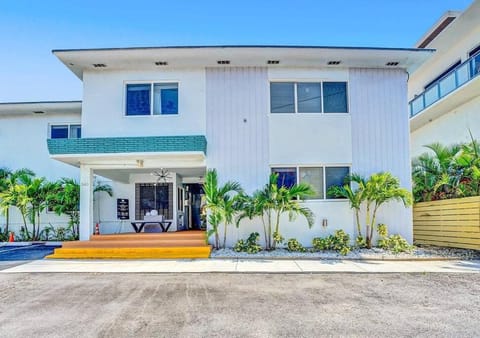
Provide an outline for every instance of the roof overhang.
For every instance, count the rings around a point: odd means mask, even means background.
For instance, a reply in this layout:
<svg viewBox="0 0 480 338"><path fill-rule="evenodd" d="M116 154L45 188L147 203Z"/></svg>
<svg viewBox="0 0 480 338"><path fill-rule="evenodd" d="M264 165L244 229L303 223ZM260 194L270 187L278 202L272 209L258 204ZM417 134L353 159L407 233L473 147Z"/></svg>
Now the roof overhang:
<svg viewBox="0 0 480 338"><path fill-rule="evenodd" d="M313 67L346 68L356 67L363 68L393 68L404 69L411 73L428 59L434 49L397 48L302 46L191 46L169 47L148 47L56 50L52 51L67 67L82 80L84 71L133 70L154 70L174 68L207 67L214 67L219 66L218 61L229 60L229 65L219 64L223 67L236 66L301 67ZM278 64L267 64L268 60L277 60ZM340 64L328 65L329 61L340 61ZM155 65L162 61L167 65ZM387 63L395 64L387 67Z"/></svg>
<svg viewBox="0 0 480 338"><path fill-rule="evenodd" d="M18 102L0 103L0 116L5 115L42 115L49 114L47 115L60 114L81 114L82 101L42 101L40 102Z"/></svg>

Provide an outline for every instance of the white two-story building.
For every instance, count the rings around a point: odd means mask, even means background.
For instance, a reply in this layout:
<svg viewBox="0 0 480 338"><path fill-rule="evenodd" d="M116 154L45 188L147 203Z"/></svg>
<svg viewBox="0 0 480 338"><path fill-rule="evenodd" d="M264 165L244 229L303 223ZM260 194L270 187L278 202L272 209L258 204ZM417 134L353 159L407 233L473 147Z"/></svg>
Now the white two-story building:
<svg viewBox="0 0 480 338"><path fill-rule="evenodd" d="M339 228L354 235L354 218L347 201L332 199L326 193L330 186L342 183L345 176L352 172L366 175L381 171L389 171L399 178L403 187L410 189L409 117L407 99L407 75L418 68L434 51L427 49L365 48L289 46L205 46L198 47L123 48L117 49L55 50L53 54L83 82L84 89L82 102L0 104L0 165L13 169L27 167L51 179L67 176L79 179L81 184L81 214L80 239L88 239L99 219L102 233L133 231L129 222L141 219L152 210L173 221L169 231L197 228L201 225L202 182L208 168L216 168L221 180L236 180L250 193L264 186L271 172L278 172L285 183L308 182L316 189L316 196L302 202L315 212L315 226L310 230L302 217L291 223L285 220L281 231L286 238L295 237L309 247L312 237L325 235ZM390 230L412 240L412 221L411 210L393 202L383 210L378 220L389 225ZM92 192L95 176L111 180L115 197L100 196L95 200ZM259 229L254 222L246 222L237 229L231 229L229 244ZM126 214L117 213L117 198L129 205Z"/></svg>
<svg viewBox="0 0 480 338"><path fill-rule="evenodd" d="M439 142L446 145L468 142L471 140L470 131L475 139L480 139L480 1L476 0L463 12L450 11L444 14L424 35L414 47L421 48L432 48L437 51L431 58L410 75L409 84L411 139L411 146L412 156L416 157L428 150L423 146Z"/></svg>

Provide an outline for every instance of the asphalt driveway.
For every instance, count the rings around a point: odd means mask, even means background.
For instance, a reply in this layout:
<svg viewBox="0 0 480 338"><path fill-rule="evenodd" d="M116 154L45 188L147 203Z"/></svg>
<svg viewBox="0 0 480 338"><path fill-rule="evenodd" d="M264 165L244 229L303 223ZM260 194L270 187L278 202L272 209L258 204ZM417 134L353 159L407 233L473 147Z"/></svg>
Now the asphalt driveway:
<svg viewBox="0 0 480 338"><path fill-rule="evenodd" d="M393 336L445 336L478 337L480 330L480 279L478 274L295 274L174 274L17 273L0 275L0 336L5 337L258 337Z"/></svg>

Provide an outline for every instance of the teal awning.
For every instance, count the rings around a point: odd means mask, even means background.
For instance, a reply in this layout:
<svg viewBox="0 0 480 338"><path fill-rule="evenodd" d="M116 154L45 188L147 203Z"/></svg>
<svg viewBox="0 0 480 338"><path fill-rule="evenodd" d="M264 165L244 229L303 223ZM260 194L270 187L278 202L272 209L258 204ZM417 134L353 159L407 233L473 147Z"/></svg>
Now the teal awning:
<svg viewBox="0 0 480 338"><path fill-rule="evenodd" d="M158 136L136 137L118 137L96 138L60 139L48 139L47 142L50 155L83 154L103 154L126 153L165 152L202 152L206 154L207 141L205 136L201 135L191 135L187 136Z"/></svg>

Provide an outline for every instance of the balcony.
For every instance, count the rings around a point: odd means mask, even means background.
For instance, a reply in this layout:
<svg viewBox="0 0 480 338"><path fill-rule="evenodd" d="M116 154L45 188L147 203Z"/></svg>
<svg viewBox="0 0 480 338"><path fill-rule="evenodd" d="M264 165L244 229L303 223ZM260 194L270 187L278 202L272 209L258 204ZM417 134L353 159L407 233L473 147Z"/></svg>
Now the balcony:
<svg viewBox="0 0 480 338"><path fill-rule="evenodd" d="M480 53L479 53L471 57L440 79L421 94L410 101L409 105L410 117L413 118L431 106L442 100L446 96L454 92L459 88L465 86L476 78L480 78L478 76L480 73ZM464 97L468 98L469 94ZM475 91L471 91L474 95Z"/></svg>

